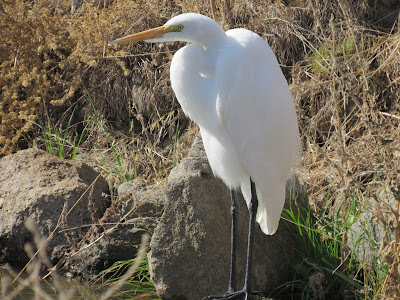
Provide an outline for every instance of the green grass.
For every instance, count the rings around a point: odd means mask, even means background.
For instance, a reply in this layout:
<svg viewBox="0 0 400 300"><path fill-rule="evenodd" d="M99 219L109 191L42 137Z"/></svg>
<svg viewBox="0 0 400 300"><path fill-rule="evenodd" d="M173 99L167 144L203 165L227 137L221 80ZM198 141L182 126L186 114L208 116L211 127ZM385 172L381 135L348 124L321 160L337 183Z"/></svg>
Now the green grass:
<svg viewBox="0 0 400 300"><path fill-rule="evenodd" d="M128 299L125 297L131 297L139 295L147 295L153 297L150 299L157 299L155 288L150 276L148 260L146 254L144 259L141 262L139 266L130 278L125 284L123 288L113 295L113 299L121 299L119 298ZM121 278L129 268L132 265L136 262L136 258L125 261L119 261L115 263L109 268L105 270L98 275L99 278L108 278L104 283L105 287L112 285L120 280Z"/></svg>
<svg viewBox="0 0 400 300"><path fill-rule="evenodd" d="M313 63L312 65L312 69L313 73L317 73L326 72L329 70L328 62L330 59L330 53L328 49L322 45L320 45L317 50L315 50L313 54L310 57Z"/></svg>
<svg viewBox="0 0 400 300"><path fill-rule="evenodd" d="M356 51L356 42L353 36L348 36L339 43L334 45L327 45L319 44L318 48L314 48L312 53L309 56L312 63L312 69L311 67L312 72L316 74L321 73L327 72L331 69L332 59L332 55L338 59L354 54Z"/></svg>
<svg viewBox="0 0 400 300"><path fill-rule="evenodd" d="M387 267L377 258L372 263L372 267L358 257L347 245L347 239L352 225L356 223L361 213L360 208L355 197L348 199L349 203L347 210L343 205L333 214L327 204L331 194L327 194L325 203L318 214L314 214L310 207L301 207L295 200L293 206L289 209L284 209L282 213L283 218L293 224L290 228L302 261L291 263L294 275L293 280L277 288L272 296L280 298L276 295L290 294L290 299L379 299L379 286L383 284L383 280L387 275ZM361 241L359 237L353 244L356 248Z"/></svg>
<svg viewBox="0 0 400 300"><path fill-rule="evenodd" d="M73 160L75 159L79 148L86 134L87 129L90 124L92 120L89 120L86 124L84 128L81 133L78 133L75 127L72 140L70 137L72 129L72 122L76 107L75 107L71 114L65 129L63 130L59 130L56 125L51 123L47 126L42 125L34 122L33 123L40 128L43 144L45 150L52 155L57 156L63 159L66 158ZM21 133L22 136L29 145L30 147L35 148L33 141L27 136Z"/></svg>

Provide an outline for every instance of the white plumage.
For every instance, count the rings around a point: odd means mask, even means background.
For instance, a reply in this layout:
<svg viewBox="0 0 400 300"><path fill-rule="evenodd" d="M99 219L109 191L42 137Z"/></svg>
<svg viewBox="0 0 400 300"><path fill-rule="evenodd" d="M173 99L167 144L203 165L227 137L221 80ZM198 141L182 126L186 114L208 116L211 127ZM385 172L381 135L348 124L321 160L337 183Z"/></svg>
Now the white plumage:
<svg viewBox="0 0 400 300"><path fill-rule="evenodd" d="M195 14L184 14L171 19L165 25L184 24L184 29L179 39L193 43L180 49L173 57L170 72L172 87L184 112L199 125L207 156L214 174L221 179L231 188L240 188L248 205L251 199L250 176L256 185L259 204L256 219L265 234L273 234L277 229L285 198L285 182L299 152L299 137L297 119L291 93L274 54L269 46L260 36L246 29L235 29L224 32L220 26L212 20L204 16ZM208 41L204 34L214 37ZM198 39L198 31L203 33Z"/></svg>
<svg viewBox="0 0 400 300"><path fill-rule="evenodd" d="M182 41L192 43L178 50L171 61L170 75L172 87L185 114L199 125L207 156L214 174L221 179L232 189L240 188L248 205L251 198L250 177L256 185L259 204L256 219L265 234L275 234L285 199L285 181L300 152L300 141L296 114L290 90L274 54L268 44L258 35L246 29L233 29L225 32L215 21L203 15L192 13L175 16L163 26L124 37L113 41L108 45L143 40L151 42Z"/></svg>

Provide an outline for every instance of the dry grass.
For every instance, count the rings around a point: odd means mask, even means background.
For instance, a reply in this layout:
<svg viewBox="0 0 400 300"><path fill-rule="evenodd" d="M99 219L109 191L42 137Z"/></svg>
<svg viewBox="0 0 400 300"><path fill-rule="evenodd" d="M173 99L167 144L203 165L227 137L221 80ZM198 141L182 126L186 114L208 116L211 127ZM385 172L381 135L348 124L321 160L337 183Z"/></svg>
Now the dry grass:
<svg viewBox="0 0 400 300"><path fill-rule="evenodd" d="M37 147L42 145L37 128L30 120L46 126L54 124L61 129L65 128L73 107L79 107L73 121L78 134L88 122L88 132L79 150L81 158L100 168L114 186L126 179L126 173L132 178L139 176L149 181L166 177L174 162L184 156L197 129L184 116L169 86L169 63L173 53L180 47L178 43L151 45L142 43L108 50L107 43L117 37L159 25L174 15L190 11L211 15L208 1L171 0L167 1L87 0L71 14L70 9L71 1L44 0L33 2L18 0L7 0L0 4L0 98L0 155L6 155L27 146L20 134L28 136ZM345 215L349 199L357 199L361 206L366 205L374 208L374 221L381 222L389 237L381 241L381 250L389 269L388 276L379 291L380 295L399 296L399 207L400 95L400 35L397 22L392 29L379 27L380 11L379 1L353 0L318 1L314 0L279 1L231 0L216 2L216 16L224 28L245 27L262 35L272 46L290 84L296 104L304 149L303 170L313 208L318 211L330 192L329 205L334 212L343 203ZM178 151L174 159L174 137L179 122ZM89 97L93 99L94 106L89 103ZM366 264L365 271L372 267ZM100 118L93 117L97 112Z"/></svg>
<svg viewBox="0 0 400 300"><path fill-rule="evenodd" d="M45 127L55 126L62 132L65 128L73 109L77 107L73 119L74 129L79 134L88 122L87 134L81 146L99 166L110 165L109 161L115 160L115 153L110 150L110 141L114 143L119 155L125 156L123 161L137 161L136 172L146 179L164 177L172 166L173 139L179 120L181 136L186 134L186 129L193 127L184 116L168 86L169 62L178 45L153 46L140 43L128 50L111 50L106 45L110 40L133 30L139 30L160 24L168 16L182 12L182 7L172 3L165 8L156 1L136 4L131 1L86 1L71 14L71 1L60 1L46 0L30 3L20 0L10 0L0 5L0 26L1 30L0 69L1 100L0 107L0 156L9 154L27 146L26 139L35 146L44 147L35 122ZM130 172L133 168L128 162L126 166L106 167L105 173L124 173ZM177 150L176 159L183 156L186 151ZM189 138L195 134L189 129ZM93 99L93 107L89 101L89 97ZM71 130L70 141L75 131ZM95 113L99 115L98 119L94 118Z"/></svg>
<svg viewBox="0 0 400 300"><path fill-rule="evenodd" d="M25 223L26 228L31 232L34 238L34 243L25 243L25 249L31 260L26 266L24 277L20 274L16 274L11 267L5 266L1 273L0 284L0 293L1 299L8 300L29 297L33 299L58 299L62 300L81 299L99 299L101 300L112 299L112 297L129 279L140 266L141 262L145 259L146 253L150 240L150 234L143 234L141 244L134 262L128 269L124 275L113 285L103 292L95 291L95 287L89 288L79 284L76 280L72 282L66 282L59 276L57 268L52 265L50 261L46 256L46 248L47 242L46 238L40 236L38 229L32 220L28 219ZM46 277L51 276L51 284L42 280L42 272L46 269L49 271Z"/></svg>

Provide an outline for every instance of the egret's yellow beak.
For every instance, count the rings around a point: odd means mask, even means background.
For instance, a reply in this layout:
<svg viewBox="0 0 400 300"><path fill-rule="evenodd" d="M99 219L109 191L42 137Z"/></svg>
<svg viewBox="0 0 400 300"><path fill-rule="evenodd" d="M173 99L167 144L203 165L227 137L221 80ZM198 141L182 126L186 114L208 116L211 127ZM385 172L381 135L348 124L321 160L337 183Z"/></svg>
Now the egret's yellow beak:
<svg viewBox="0 0 400 300"><path fill-rule="evenodd" d="M121 38L119 38L109 43L108 46L129 42L136 42L158 38L162 38L164 34L173 30L171 27L173 26L166 26L162 26L144 31L126 36Z"/></svg>

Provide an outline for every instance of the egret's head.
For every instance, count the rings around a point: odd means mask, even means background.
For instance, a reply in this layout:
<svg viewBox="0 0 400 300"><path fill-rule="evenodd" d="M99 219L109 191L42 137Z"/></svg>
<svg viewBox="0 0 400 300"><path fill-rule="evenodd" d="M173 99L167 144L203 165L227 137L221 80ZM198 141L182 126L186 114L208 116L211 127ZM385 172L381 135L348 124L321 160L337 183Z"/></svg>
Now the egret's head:
<svg viewBox="0 0 400 300"><path fill-rule="evenodd" d="M178 41L183 41L197 43L207 47L208 42L224 35L223 29L213 20L205 16L194 13L188 13L179 15L171 19L162 26L120 38L109 43L109 46L122 43L144 41L153 43L155 42Z"/></svg>

